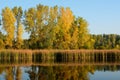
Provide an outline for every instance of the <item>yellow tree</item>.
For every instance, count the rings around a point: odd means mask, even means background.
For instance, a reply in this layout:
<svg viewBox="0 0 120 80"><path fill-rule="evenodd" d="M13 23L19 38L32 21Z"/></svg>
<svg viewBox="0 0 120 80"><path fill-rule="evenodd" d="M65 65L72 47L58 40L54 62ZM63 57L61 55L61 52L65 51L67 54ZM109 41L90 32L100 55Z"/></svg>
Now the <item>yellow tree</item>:
<svg viewBox="0 0 120 80"><path fill-rule="evenodd" d="M6 8L2 10L2 18L3 24L3 28L6 32L7 33L6 40L6 46L11 47L12 47L12 43L14 39L15 25L14 25L16 20L14 15L11 9L7 7Z"/></svg>
<svg viewBox="0 0 120 80"><path fill-rule="evenodd" d="M5 45L4 40L5 40L5 36L1 33L3 32L0 32L0 49L4 49Z"/></svg>
<svg viewBox="0 0 120 80"><path fill-rule="evenodd" d="M70 45L70 49L78 49L78 28L73 22L73 24L70 30L71 38Z"/></svg>
<svg viewBox="0 0 120 80"><path fill-rule="evenodd" d="M0 39L0 49L3 49L4 47L4 43L2 39Z"/></svg>
<svg viewBox="0 0 120 80"><path fill-rule="evenodd" d="M22 44L23 46L23 41L22 37L23 33L23 28L22 24L19 24L17 34L17 41L16 46L19 50L21 47Z"/></svg>
<svg viewBox="0 0 120 80"><path fill-rule="evenodd" d="M72 23L74 19L74 17L72 11L71 12L70 8L65 8L61 7L60 10L60 17L59 21L61 26L60 27L64 29L64 32L70 31L69 30L71 27Z"/></svg>
<svg viewBox="0 0 120 80"><path fill-rule="evenodd" d="M72 11L71 12L70 8L65 8L61 7L60 10L58 22L58 25L60 28L57 38L57 42L58 40L57 45L58 43L60 48L69 49L70 39L71 41L70 32L69 31L73 22L74 18Z"/></svg>

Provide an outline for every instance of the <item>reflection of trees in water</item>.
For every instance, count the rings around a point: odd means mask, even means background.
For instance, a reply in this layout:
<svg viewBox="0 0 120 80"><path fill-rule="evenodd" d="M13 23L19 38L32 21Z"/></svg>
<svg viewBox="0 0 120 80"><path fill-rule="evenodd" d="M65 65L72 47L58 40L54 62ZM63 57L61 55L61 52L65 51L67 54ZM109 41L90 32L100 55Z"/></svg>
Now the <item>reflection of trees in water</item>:
<svg viewBox="0 0 120 80"><path fill-rule="evenodd" d="M107 65L109 66L48 66L40 67L42 66L37 67L33 66L31 71L28 71L28 75L29 73L30 80L89 80L89 73L94 74L94 73L96 70L101 71L115 71L120 70L120 66L116 65L117 66L113 65L114 66Z"/></svg>
<svg viewBox="0 0 120 80"><path fill-rule="evenodd" d="M13 80L14 79L13 74L13 67L9 67L7 68L6 69L6 80Z"/></svg>
<svg viewBox="0 0 120 80"><path fill-rule="evenodd" d="M94 73L94 68L93 68L90 66L54 66L42 67L38 66L40 67L33 67L31 71L28 71L30 78L30 80L89 80L89 75L88 74L89 72Z"/></svg>
<svg viewBox="0 0 120 80"><path fill-rule="evenodd" d="M22 72L20 68L21 67L17 67L16 74L16 80L22 80L21 76L22 78Z"/></svg>
<svg viewBox="0 0 120 80"><path fill-rule="evenodd" d="M86 66L82 66L83 65L79 66L42 66L44 67L40 66L33 66L30 68L32 69L26 72L30 75L29 76L30 80L89 80L89 73L94 74L94 73L96 70L101 71L117 71L119 70L120 72L120 65L104 65L106 66L102 65ZM23 68L19 67L0 67L0 74L2 74L2 72L6 72L5 77L6 80L22 80L22 73L21 69Z"/></svg>
<svg viewBox="0 0 120 80"><path fill-rule="evenodd" d="M22 78L22 72L20 68L21 67L0 67L0 73L1 75L4 70L6 74L5 76L6 80L22 80L21 76Z"/></svg>
<svg viewBox="0 0 120 80"><path fill-rule="evenodd" d="M102 71L120 71L120 65L104 65L106 66L102 65L100 66L95 66L95 70Z"/></svg>

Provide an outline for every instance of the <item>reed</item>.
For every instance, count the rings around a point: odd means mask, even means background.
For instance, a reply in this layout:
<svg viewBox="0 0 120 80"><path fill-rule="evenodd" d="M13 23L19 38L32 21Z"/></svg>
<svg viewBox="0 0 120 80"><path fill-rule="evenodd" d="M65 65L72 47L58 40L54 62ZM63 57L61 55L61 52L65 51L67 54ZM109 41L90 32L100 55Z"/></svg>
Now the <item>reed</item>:
<svg viewBox="0 0 120 80"><path fill-rule="evenodd" d="M120 63L120 50L0 50L0 64L27 64L31 65L46 64L74 64L72 63L77 64L86 64L103 63L114 63L112 62L116 63Z"/></svg>

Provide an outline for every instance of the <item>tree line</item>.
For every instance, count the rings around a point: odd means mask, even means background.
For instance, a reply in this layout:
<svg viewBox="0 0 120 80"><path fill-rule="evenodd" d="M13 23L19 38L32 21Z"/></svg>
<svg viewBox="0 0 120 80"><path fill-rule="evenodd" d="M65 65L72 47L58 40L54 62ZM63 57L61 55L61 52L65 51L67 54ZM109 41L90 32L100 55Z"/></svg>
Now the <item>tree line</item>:
<svg viewBox="0 0 120 80"><path fill-rule="evenodd" d="M94 40L94 49L120 49L120 35L114 34L101 34L97 35L92 35L92 37Z"/></svg>
<svg viewBox="0 0 120 80"><path fill-rule="evenodd" d="M119 48L119 35L115 35L117 36L115 37L111 35L93 35L89 33L88 26L88 22L82 17L76 17L73 13L70 8L59 7L57 6L51 7L39 4L35 7L28 8L27 10L23 10L22 7L16 7L16 6L12 8L6 7L3 9L2 10L1 16L1 20L0 24L2 28L1 27L0 38L0 48L7 49L50 49L106 49L104 48L108 49ZM29 38L30 39L23 39L22 36L24 32L28 33L30 35Z"/></svg>

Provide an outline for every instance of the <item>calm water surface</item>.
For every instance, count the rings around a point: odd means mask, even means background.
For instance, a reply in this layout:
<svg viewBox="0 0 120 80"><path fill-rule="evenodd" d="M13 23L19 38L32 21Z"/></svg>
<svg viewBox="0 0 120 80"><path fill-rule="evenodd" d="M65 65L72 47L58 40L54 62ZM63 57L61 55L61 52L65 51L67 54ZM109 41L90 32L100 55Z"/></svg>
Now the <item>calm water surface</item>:
<svg viewBox="0 0 120 80"><path fill-rule="evenodd" d="M30 55L26 53L24 54L25 53L20 54L20 53L16 55L7 53L9 54L0 53L0 80L120 80L120 52L113 52L109 51L111 52L103 52L93 53L89 52L83 53L76 52L78 53L49 53L51 54L45 53L46 54L40 53L38 52L34 54L30 54Z"/></svg>
<svg viewBox="0 0 120 80"><path fill-rule="evenodd" d="M120 80L120 66L97 66L93 65L95 66L29 66L25 67L21 66L14 66L10 67L4 66L5 67L0 67L0 80Z"/></svg>

